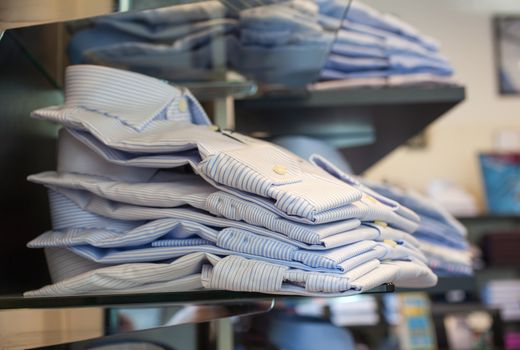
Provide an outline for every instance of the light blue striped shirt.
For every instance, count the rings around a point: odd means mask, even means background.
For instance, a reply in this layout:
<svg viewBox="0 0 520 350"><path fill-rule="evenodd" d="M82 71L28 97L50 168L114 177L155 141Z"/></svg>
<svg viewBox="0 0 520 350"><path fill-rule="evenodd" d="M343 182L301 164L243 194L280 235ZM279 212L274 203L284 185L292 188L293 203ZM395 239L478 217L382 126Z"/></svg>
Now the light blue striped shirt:
<svg viewBox="0 0 520 350"><path fill-rule="evenodd" d="M207 127L208 119L198 102L187 91L175 88L157 80L134 73L98 66L69 66L66 76L66 101L64 106L44 108L33 112L34 117L58 122L72 129L71 133L92 148L94 143L105 148L96 148L105 158L122 157L126 165L173 167L189 163L205 179L223 190L255 201L259 204L278 211L291 219L312 223L326 223L350 218L352 203L361 199L362 193L288 152L270 144L230 132L216 132ZM132 159L139 159L137 164L127 161Z"/></svg>
<svg viewBox="0 0 520 350"><path fill-rule="evenodd" d="M375 198L382 203L378 205L377 201L365 199L354 203L350 208L348 215L350 219L331 223L311 225L295 222L277 214L258 204L216 189L195 175L128 167L123 167L106 162L82 144L73 138L63 129L59 134L58 153L58 172L48 172L30 176L28 180L49 186L88 191L101 197L120 202L153 207L178 207L186 204L232 220L241 220L256 226L261 226L308 244L320 244L320 238L347 231L359 225L361 221L383 221L409 232L416 228L416 215L410 211L405 211L397 203L380 196ZM365 192L377 196L367 188L360 188Z"/></svg>
<svg viewBox="0 0 520 350"><path fill-rule="evenodd" d="M292 244L306 249L317 250L329 249L358 241L362 239L373 239L380 240L389 239L406 241L416 246L417 242L410 234L381 224L366 224L361 227L356 227L331 235L325 235L320 238L320 244L305 244L300 241L291 239L284 235L258 226L248 224L244 222L213 216L199 210L183 208L153 208L133 205L110 201L87 192L53 187L49 194L51 201L51 216L54 228L87 227L93 223L97 225L108 225L104 222L107 218L116 219L117 224L127 228L129 221L146 221L167 218L173 218L197 222L207 226L223 228L230 227L244 230Z"/></svg>
<svg viewBox="0 0 520 350"><path fill-rule="evenodd" d="M238 256L229 256L222 258L206 253L199 252L186 255L169 263L151 263L125 264L90 270L34 291L26 292L24 296L47 296L126 293L169 292L203 289L221 289L237 291L260 292L272 294L319 296L343 296L355 294L368 290L389 281L393 281L399 286L429 287L435 285L437 278L424 264L414 261L385 261L381 263L376 259L363 264L344 274L332 274L299 270L285 266L262 261L246 259Z"/></svg>
<svg viewBox="0 0 520 350"><path fill-rule="evenodd" d="M335 249L324 249L323 245L302 247L287 239L283 241L268 231L251 226L226 227L219 223L223 230L214 229L203 224L215 226L196 212L191 213L191 221L189 215L180 215L146 222L113 220L83 210L70 200L61 194L51 191L50 198L54 230L45 233L29 243L29 247L37 248L56 247L68 247L79 255L93 261L107 264L157 261L175 258L196 251L203 251L219 255L240 254L249 258L261 259L303 269L342 273L372 259L408 259L413 258L426 261L419 250L413 246L414 241L409 234L396 230L365 226L345 232L350 237L341 241ZM127 209L117 210L121 214L140 211L140 207L126 205ZM398 242L390 245L373 241L384 238ZM92 202L92 197L85 201Z"/></svg>

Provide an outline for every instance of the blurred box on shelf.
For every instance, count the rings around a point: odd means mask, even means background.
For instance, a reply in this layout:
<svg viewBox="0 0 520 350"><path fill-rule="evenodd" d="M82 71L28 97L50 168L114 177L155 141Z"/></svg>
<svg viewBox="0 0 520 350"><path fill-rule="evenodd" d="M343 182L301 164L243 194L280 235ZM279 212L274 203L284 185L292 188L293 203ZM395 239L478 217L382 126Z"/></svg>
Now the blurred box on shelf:
<svg viewBox="0 0 520 350"><path fill-rule="evenodd" d="M486 305L500 309L502 319L505 321L520 321L520 279L504 279L502 280L493 280L488 282L484 287L482 291L482 300Z"/></svg>
<svg viewBox="0 0 520 350"><path fill-rule="evenodd" d="M486 263L489 265L504 266L520 266L520 254L518 254L520 243L520 230L515 231L501 232L496 232L485 235L482 241L482 249Z"/></svg>
<svg viewBox="0 0 520 350"><path fill-rule="evenodd" d="M489 212L497 214L520 214L520 153L487 153L479 155L482 176L486 195L487 208Z"/></svg>

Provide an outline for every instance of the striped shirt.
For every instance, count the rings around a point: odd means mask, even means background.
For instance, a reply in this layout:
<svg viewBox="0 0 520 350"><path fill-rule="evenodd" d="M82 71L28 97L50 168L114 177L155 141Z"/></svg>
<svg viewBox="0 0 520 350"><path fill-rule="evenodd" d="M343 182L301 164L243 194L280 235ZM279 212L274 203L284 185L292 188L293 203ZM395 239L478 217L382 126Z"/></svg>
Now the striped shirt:
<svg viewBox="0 0 520 350"><path fill-rule="evenodd" d="M165 218L146 222L113 220L113 225L108 218L93 214L83 210L59 193L50 192L51 209L55 229L45 233L29 243L31 248L68 247L77 254L95 262L107 264L160 261L174 258L197 251L202 251L218 255L239 255L278 263L305 270L312 270L332 272L345 272L370 259L408 259L412 257L424 260L417 248L398 239L397 243L390 245L366 239L380 235L379 231L373 227L365 226L349 231L350 241L344 240L342 245L336 248L323 250L305 249L288 240L284 242L279 239L258 234L242 228L225 228L221 231L187 219ZM404 238L410 235L403 233Z"/></svg>
<svg viewBox="0 0 520 350"><path fill-rule="evenodd" d="M170 292L203 289L219 289L276 294L318 296L345 296L359 293L390 281L394 282L399 286L429 287L435 285L437 278L424 264L414 261L384 261L372 260L344 274L332 274L300 270L263 261L251 260L237 256L229 256L222 258L206 253L199 252L184 256L169 263L148 263L116 265L88 271L34 291L26 292L24 296L46 296L125 293Z"/></svg>
<svg viewBox="0 0 520 350"><path fill-rule="evenodd" d="M266 142L257 141L234 133L216 132L207 127L208 119L201 107L188 91L170 86L160 81L134 73L98 66L81 65L68 67L66 77L66 100L64 106L44 108L33 112L34 117L54 121L73 129L85 136L92 136L92 141L107 146L105 152L117 151L123 158L156 159L167 160L164 166L171 167L193 162L193 157L184 157L185 153L198 152L201 162L192 165L197 172L210 182L234 193L241 192L243 196L256 195L286 215L311 223L323 223L346 219L344 207L361 198L362 193L295 156ZM167 161L173 155L173 162Z"/></svg>

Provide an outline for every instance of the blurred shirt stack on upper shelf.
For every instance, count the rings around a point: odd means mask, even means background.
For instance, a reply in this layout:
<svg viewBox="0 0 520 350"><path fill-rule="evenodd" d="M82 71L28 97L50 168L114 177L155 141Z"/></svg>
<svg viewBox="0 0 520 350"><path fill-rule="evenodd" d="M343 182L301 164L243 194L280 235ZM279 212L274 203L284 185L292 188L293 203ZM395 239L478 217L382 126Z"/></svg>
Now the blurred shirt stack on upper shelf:
<svg viewBox="0 0 520 350"><path fill-rule="evenodd" d="M233 71L248 79L253 79L266 88L305 88L308 84L320 82L310 88L331 88L340 86L393 85L424 83L452 83L453 69L448 59L439 53L439 44L395 16L377 11L357 0L292 0L282 2L206 1L98 18L69 25L72 35L68 48L70 64L91 63L131 70L177 82L224 80L229 78L225 71Z"/></svg>

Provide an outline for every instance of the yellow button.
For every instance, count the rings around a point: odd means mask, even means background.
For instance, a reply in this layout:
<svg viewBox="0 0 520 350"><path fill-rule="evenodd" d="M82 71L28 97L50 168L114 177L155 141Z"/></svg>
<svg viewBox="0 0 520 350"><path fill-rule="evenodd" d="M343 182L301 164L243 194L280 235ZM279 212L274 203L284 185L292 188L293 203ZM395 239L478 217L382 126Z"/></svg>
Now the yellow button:
<svg viewBox="0 0 520 350"><path fill-rule="evenodd" d="M380 221L374 221L374 225L375 224L382 227L388 227L388 224L386 222Z"/></svg>
<svg viewBox="0 0 520 350"><path fill-rule="evenodd" d="M397 243L395 241L391 240L384 240L383 242L388 245L395 248L397 245Z"/></svg>
<svg viewBox="0 0 520 350"><path fill-rule="evenodd" d="M276 165L273 167L273 171L277 174L279 175L283 175L287 174L287 168L285 166L281 165Z"/></svg>
<svg viewBox="0 0 520 350"><path fill-rule="evenodd" d="M186 112L188 108L188 105L185 99L181 99L178 104L178 108L180 112Z"/></svg>
<svg viewBox="0 0 520 350"><path fill-rule="evenodd" d="M379 201L377 200L373 197L367 194L364 194L364 198L365 198L369 201L375 204L379 204Z"/></svg>
<svg viewBox="0 0 520 350"><path fill-rule="evenodd" d="M218 131L219 129L218 125L210 124L212 125L208 125L208 128L213 131Z"/></svg>

